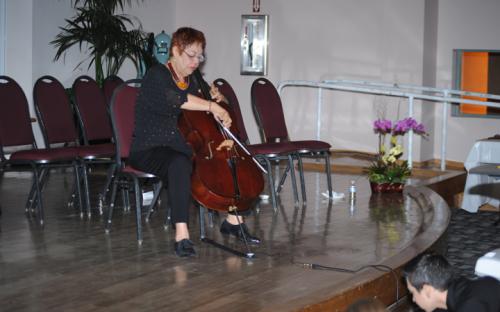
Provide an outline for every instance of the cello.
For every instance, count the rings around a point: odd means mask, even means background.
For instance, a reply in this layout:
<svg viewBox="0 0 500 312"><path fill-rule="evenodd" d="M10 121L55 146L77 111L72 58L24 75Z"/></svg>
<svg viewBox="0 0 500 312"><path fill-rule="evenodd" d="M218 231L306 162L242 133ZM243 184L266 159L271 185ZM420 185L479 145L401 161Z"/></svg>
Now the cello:
<svg viewBox="0 0 500 312"><path fill-rule="evenodd" d="M238 212L247 210L253 206L264 187L264 179L260 170L264 170L232 133L237 133L236 123L233 123L228 130L208 112L186 110L182 112L178 122L178 127L181 133L192 147L193 151L193 169L191 179L191 192L194 199L203 206L210 209L226 212ZM201 96L208 100L212 98L198 68L192 73L200 88ZM216 149L227 138L237 142L230 148ZM217 103L227 110L233 120L236 120L231 114L231 109L221 103Z"/></svg>

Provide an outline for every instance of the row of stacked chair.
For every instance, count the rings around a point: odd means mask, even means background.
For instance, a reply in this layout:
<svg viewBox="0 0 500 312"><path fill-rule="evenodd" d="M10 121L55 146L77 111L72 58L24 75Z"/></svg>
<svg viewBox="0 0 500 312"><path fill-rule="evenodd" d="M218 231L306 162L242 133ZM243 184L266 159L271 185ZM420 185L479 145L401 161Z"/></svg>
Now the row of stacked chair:
<svg viewBox="0 0 500 312"><path fill-rule="evenodd" d="M16 165L29 165L33 172L33 182L26 206L27 211L35 211L40 224L44 224L44 215L42 195L42 191L49 169L55 167L73 167L75 175L75 195L82 217L85 211L90 217L90 206L88 180L87 176L88 166L94 163L108 163L113 168L115 150L107 106L108 101L104 94L110 94L110 90L121 82L119 78L113 77L106 80L104 93L93 79L87 76L78 77L73 84L74 108L61 83L55 78L51 76L40 77L35 83L33 90L34 107L43 137L45 148L38 148L33 134L27 99L22 89L15 80L7 76L0 76L0 111L0 169L5 170L19 170ZM25 149L14 151L7 160L5 153L8 147L28 146ZM74 119L75 113L79 122L80 130L83 138L80 138ZM83 191L80 185L83 181ZM92 142L101 142L96 144Z"/></svg>

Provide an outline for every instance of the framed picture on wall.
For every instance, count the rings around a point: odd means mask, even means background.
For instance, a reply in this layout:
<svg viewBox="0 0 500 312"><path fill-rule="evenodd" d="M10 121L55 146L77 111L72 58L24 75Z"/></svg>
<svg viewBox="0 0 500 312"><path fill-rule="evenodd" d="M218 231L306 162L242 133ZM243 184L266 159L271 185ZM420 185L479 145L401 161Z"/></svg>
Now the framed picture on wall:
<svg viewBox="0 0 500 312"><path fill-rule="evenodd" d="M268 36L268 15L242 15L241 26L241 33L240 44L241 48L240 53L240 75L267 75L267 58Z"/></svg>
<svg viewBox="0 0 500 312"><path fill-rule="evenodd" d="M453 89L486 94L500 95L500 50L489 50L455 49L453 57ZM453 105L452 116L470 117L500 118L500 109L498 108L478 105L466 104ZM467 95L461 97L465 99L480 101L500 102L500 100Z"/></svg>

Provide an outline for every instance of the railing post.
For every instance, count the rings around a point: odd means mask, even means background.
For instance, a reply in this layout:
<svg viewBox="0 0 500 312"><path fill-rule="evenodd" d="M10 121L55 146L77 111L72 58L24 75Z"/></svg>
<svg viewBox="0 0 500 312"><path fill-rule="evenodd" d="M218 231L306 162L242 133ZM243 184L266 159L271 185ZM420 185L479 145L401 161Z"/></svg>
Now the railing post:
<svg viewBox="0 0 500 312"><path fill-rule="evenodd" d="M316 140L320 140L321 126L321 122L322 104L322 94L323 88L319 87L318 89L317 106L317 123L316 136Z"/></svg>
<svg viewBox="0 0 500 312"><path fill-rule="evenodd" d="M409 168L411 169L412 168L413 156L412 157L413 151L413 131L414 130L410 129L408 137L408 160L407 158ZM411 95L408 98L408 117L413 118L414 101L414 97L415 96Z"/></svg>
<svg viewBox="0 0 500 312"><path fill-rule="evenodd" d="M441 144L441 158L440 167L441 171L447 170L446 169L446 156L447 134L447 121L448 117L447 114L447 109L449 105L449 102L445 101L444 103L443 101L442 114L442 119L443 117L442 123ZM444 98L448 98L449 94L449 90L445 90L444 93Z"/></svg>

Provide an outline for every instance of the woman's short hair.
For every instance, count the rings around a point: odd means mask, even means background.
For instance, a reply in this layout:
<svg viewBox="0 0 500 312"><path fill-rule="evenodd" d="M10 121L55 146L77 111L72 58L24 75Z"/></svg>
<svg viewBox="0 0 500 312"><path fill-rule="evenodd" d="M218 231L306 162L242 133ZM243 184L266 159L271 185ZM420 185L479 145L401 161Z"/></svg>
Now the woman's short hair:
<svg viewBox="0 0 500 312"><path fill-rule="evenodd" d="M172 36L171 44L170 49L170 55L173 55L172 52L173 47L176 46L180 49L180 52L184 51L187 46L197 43L201 44L203 51L206 45L206 40L204 34L200 31L193 28L187 27L181 27L174 32Z"/></svg>

